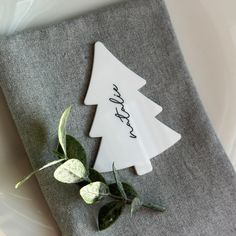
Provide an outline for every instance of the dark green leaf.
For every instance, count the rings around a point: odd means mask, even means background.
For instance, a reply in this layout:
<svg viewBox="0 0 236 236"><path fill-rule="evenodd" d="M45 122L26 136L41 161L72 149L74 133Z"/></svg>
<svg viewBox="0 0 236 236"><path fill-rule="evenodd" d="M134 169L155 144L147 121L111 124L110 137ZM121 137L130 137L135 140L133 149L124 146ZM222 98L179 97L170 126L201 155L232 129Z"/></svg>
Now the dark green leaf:
<svg viewBox="0 0 236 236"><path fill-rule="evenodd" d="M136 197L132 200L131 207L131 215L132 217L133 213L142 207L142 201L137 197Z"/></svg>
<svg viewBox="0 0 236 236"><path fill-rule="evenodd" d="M127 183L122 182L122 185L128 199L133 200L136 196L137 198L138 194L134 188L130 185ZM121 196L121 194L116 183L114 183L109 185L110 193L117 196Z"/></svg>
<svg viewBox="0 0 236 236"><path fill-rule="evenodd" d="M87 166L87 160L86 153L83 147L78 140L77 140L73 137L69 135L66 136L67 148L67 154L69 159L71 158L80 160L84 165L86 168Z"/></svg>
<svg viewBox="0 0 236 236"><path fill-rule="evenodd" d="M89 179L93 182L98 181L102 182L106 184L106 182L103 176L97 171L91 168L89 170Z"/></svg>
<svg viewBox="0 0 236 236"><path fill-rule="evenodd" d="M121 195L124 199L128 199L127 198L125 191L121 182L119 178L119 176L117 170L116 171L115 166L113 162L113 172L116 183L119 191Z"/></svg>
<svg viewBox="0 0 236 236"><path fill-rule="evenodd" d="M120 216L125 205L126 204L122 201L113 201L105 205L99 210L98 219L99 230L103 230L111 226L119 217Z"/></svg>
<svg viewBox="0 0 236 236"><path fill-rule="evenodd" d="M106 182L104 178L100 173L95 170L91 168L89 170L89 179L93 182L94 182L98 181L106 184ZM83 181L76 184L79 185L81 187L85 186L85 185L89 184L89 181Z"/></svg>
<svg viewBox="0 0 236 236"><path fill-rule="evenodd" d="M66 144L67 158L72 159L77 159L81 161L86 168L87 168L87 164L86 153L83 147L78 140L77 140L73 137L69 135L66 135ZM60 144L59 144L57 148L56 152L53 153L58 156L60 158L62 158L61 154L63 154L63 150Z"/></svg>
<svg viewBox="0 0 236 236"><path fill-rule="evenodd" d="M87 181L84 180L78 183L75 184L81 188L85 186L91 182Z"/></svg>

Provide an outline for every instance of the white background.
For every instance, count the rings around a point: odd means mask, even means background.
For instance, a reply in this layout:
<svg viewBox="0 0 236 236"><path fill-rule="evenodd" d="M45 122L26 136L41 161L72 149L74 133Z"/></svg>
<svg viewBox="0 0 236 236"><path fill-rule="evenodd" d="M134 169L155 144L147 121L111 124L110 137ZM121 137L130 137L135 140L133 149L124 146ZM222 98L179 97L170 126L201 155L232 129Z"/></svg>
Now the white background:
<svg viewBox="0 0 236 236"><path fill-rule="evenodd" d="M207 112L220 139L233 164L236 168L236 95L235 91L236 83L236 0L180 0L165 0L186 62ZM30 171L29 163L1 93L0 94L0 235L19 236L43 236L52 236L60 234L53 220L40 192L35 179L31 180L19 190L14 190L14 184L21 177ZM29 27L55 22L92 10L106 4L110 4L122 0L25 0L0 0L0 34L6 34Z"/></svg>

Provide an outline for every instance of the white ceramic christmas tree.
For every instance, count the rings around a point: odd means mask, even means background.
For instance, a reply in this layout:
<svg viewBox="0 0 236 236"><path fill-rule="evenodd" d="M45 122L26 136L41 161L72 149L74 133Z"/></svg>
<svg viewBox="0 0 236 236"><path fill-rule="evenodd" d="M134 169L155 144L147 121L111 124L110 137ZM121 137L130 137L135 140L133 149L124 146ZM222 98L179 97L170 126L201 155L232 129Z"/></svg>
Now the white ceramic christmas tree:
<svg viewBox="0 0 236 236"><path fill-rule="evenodd" d="M88 91L85 100L85 105L97 105L96 114L90 132L90 137L102 137L100 146L94 167L97 171L102 172L112 171L112 164L114 163L117 170L134 166L138 175L145 174L153 170L150 159L163 152L177 142L182 136L156 119L155 116L162 111L162 107L158 105L146 97L138 90L146 84L146 81L122 64L100 41L95 44L95 51L93 67L91 79Z"/></svg>

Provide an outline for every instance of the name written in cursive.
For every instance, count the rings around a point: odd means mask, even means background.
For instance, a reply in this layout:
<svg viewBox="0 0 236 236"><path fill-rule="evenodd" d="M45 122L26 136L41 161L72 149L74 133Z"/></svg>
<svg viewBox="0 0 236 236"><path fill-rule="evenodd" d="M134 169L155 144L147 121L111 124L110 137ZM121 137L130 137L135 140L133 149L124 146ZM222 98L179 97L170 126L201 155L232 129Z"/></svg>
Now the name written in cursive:
<svg viewBox="0 0 236 236"><path fill-rule="evenodd" d="M116 92L112 95L114 96L113 98L109 98L109 102L110 101L115 104L117 104L117 107L115 109L116 112L115 115L118 119L119 118L122 123L126 123L126 125L129 129L129 133L131 138L136 138L138 137L134 134L134 130L130 123L130 115L125 109L124 102L125 102L123 98L122 98L118 88L114 83L113 85L113 91Z"/></svg>

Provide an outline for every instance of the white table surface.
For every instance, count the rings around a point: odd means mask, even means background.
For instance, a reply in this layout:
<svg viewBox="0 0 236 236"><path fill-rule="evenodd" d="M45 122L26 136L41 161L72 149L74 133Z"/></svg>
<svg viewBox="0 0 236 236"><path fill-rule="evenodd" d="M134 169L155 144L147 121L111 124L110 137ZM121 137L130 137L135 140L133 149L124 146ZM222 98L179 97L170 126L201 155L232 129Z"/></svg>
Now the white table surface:
<svg viewBox="0 0 236 236"><path fill-rule="evenodd" d="M180 1L174 0L165 0L185 59L206 110L221 141L233 164L236 169L236 95L235 91L236 87L236 0L219 1L213 0L184 0ZM11 236L57 236L59 232L35 180L31 180L18 190L14 190L14 185L22 176L31 171L30 165L12 120L1 92L0 93L0 236L6 235ZM122 0L25 0L0 0L0 34L5 34L30 27L59 21L94 9L104 5Z"/></svg>

